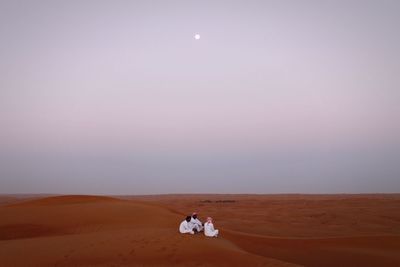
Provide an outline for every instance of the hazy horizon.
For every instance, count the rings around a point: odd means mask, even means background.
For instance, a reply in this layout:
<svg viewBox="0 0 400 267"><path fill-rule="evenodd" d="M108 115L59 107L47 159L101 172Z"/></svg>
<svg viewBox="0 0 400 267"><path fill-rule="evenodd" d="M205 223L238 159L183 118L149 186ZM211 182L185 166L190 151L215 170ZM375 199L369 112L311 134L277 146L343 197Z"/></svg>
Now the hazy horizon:
<svg viewBox="0 0 400 267"><path fill-rule="evenodd" d="M399 193L400 189L400 1L164 1L21 1L3 0L0 6L0 194L36 193L129 195L136 194L202 193ZM201 34L197 41L194 34Z"/></svg>

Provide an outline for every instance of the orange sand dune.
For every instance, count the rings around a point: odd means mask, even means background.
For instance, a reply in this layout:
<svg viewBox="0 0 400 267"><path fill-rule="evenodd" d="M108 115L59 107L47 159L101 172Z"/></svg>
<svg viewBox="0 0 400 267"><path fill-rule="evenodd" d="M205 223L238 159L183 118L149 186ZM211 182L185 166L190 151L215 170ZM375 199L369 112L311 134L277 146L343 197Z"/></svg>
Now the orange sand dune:
<svg viewBox="0 0 400 267"><path fill-rule="evenodd" d="M268 257L274 258L307 266L323 266L327 267L346 266L399 266L400 260L399 254L400 246L400 236L361 237L333 238L275 238L245 234L226 230L225 233L225 238L232 241L249 252Z"/></svg>
<svg viewBox="0 0 400 267"><path fill-rule="evenodd" d="M15 203L22 202L29 200L42 198L52 196L50 195L34 195L28 194L30 195L0 195L0 206L11 204Z"/></svg>
<svg viewBox="0 0 400 267"><path fill-rule="evenodd" d="M214 239L206 238L202 235L179 235L177 229L182 216L162 207L139 201L131 201L105 197L83 196L63 196L40 199L0 207L0 213L2 217L0 224L0 258L1 266L146 266L159 266L172 265L185 266L189 265L210 266L293 266L294 265L247 252L229 240L222 238Z"/></svg>
<svg viewBox="0 0 400 267"><path fill-rule="evenodd" d="M0 266L316 266L371 266L400 266L400 195L338 195L334 196L280 195L273 196L251 195L165 195L115 198L103 196L56 196L20 201L17 197L0 206ZM221 234L219 238L207 238L202 235L180 235L177 230L180 220L193 211L198 211L201 219L209 215L213 216Z"/></svg>
<svg viewBox="0 0 400 267"><path fill-rule="evenodd" d="M306 266L365 266L400 266L400 194L386 195L372 194L374 195L175 195L127 197L129 199L140 199L158 205L163 205L178 212L198 211L200 216L206 216L210 215L215 218L216 224L222 231L222 236L248 252L267 257Z"/></svg>

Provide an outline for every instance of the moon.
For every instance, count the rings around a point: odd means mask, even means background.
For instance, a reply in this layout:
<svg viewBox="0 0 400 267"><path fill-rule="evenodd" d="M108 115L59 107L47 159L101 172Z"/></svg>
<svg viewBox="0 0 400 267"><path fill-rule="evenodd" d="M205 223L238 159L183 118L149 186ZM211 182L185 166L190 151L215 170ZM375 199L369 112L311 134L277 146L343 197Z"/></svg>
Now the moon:
<svg viewBox="0 0 400 267"><path fill-rule="evenodd" d="M200 38L200 33L199 35L198 33L194 35L194 39L199 40Z"/></svg>

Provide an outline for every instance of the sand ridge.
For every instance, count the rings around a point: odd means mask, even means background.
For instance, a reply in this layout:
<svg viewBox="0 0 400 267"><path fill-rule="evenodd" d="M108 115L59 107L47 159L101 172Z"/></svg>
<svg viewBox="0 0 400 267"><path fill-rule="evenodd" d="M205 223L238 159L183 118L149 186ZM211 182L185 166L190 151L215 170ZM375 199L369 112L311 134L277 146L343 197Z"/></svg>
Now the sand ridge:
<svg viewBox="0 0 400 267"><path fill-rule="evenodd" d="M4 217L0 224L0 261L7 266L159 266L177 265L182 266L192 265L209 266L294 266L294 265L247 252L232 242L226 239L210 239L200 235L180 235L177 229L182 216L157 205L135 201L130 201L106 197L84 196L61 196L33 200L0 207L0 212ZM23 249L24 257L20 257Z"/></svg>
<svg viewBox="0 0 400 267"><path fill-rule="evenodd" d="M400 266L400 202L400 194L336 195L208 195L174 195L144 196L140 197L151 203L160 203L180 211L198 210L201 217L210 215L215 218L217 227L222 229L223 237L231 241L248 252L263 256L306 266Z"/></svg>
<svg viewBox="0 0 400 267"><path fill-rule="evenodd" d="M370 197L322 196L290 196L182 195L127 197L89 196L74 195L47 197L18 201L0 207L0 262L5 266L271 266L333 266L400 266L400 238L396 210L399 203L399 197L393 196ZM216 225L221 231L221 235L218 239L207 238L203 235L182 235L178 233L178 225L185 215L195 210L199 211L200 217L210 215L216 219ZM345 220L357 220L350 216L354 209L359 211L359 215L367 225L354 224ZM365 212L361 207L369 207ZM281 218L280 225L275 222ZM248 227L252 223L255 227Z"/></svg>

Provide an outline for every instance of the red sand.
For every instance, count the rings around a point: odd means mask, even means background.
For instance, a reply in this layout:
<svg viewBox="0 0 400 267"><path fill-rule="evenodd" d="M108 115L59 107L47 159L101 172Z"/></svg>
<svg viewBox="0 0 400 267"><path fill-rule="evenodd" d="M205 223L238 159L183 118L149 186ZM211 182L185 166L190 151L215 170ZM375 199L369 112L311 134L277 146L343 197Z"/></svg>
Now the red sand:
<svg viewBox="0 0 400 267"><path fill-rule="evenodd" d="M400 266L400 195L213 195L166 195L116 198L95 196L62 196L20 200L16 197L0 197L0 266L167 266L303 266ZM197 210L201 219L210 216L214 217L216 226L220 231L220 238L207 238L202 235L180 235L177 229L184 216Z"/></svg>

